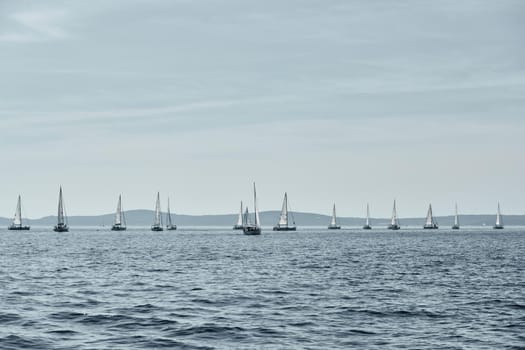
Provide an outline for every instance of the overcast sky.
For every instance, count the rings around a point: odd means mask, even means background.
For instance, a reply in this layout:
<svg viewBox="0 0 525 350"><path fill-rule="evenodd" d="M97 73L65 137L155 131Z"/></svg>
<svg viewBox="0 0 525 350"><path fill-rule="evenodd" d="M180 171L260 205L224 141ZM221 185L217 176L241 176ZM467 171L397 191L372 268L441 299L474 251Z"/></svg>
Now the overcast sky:
<svg viewBox="0 0 525 350"><path fill-rule="evenodd" d="M96 214L114 211L118 194L122 192L125 209L153 208L156 190L164 202L169 194L173 211L181 214L234 213L241 198L251 202L251 182L257 181L261 210L279 209L284 191L288 191L293 210L329 213L335 200L340 216L362 216L369 201L373 216L389 217L393 199L397 197L400 216L424 216L430 201L437 216L451 214L456 200L463 213L494 213L499 199L504 213L523 214L525 210L525 2L520 0L476 1L265 0L67 1L0 1L0 150L2 157L0 193L0 216L12 216L18 192L23 196L25 214L33 218L56 213L58 186L62 183L69 215Z"/></svg>

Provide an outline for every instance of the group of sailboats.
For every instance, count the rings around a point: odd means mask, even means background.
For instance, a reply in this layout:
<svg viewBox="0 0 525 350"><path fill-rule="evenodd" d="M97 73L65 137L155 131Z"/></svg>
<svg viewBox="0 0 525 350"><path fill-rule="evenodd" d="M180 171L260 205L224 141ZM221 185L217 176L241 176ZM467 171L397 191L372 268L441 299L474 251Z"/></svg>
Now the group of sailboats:
<svg viewBox="0 0 525 350"><path fill-rule="evenodd" d="M59 194L58 204L57 223L53 229L56 232L69 232L69 227L63 197L62 187L60 187ZM114 223L111 228L112 231L124 231L127 229L125 215L122 206L122 196L119 195ZM10 230L30 230L30 226L23 225L22 221L21 206L21 197L19 194L16 209L12 224L7 228ZM153 231L163 231L164 227L162 223L162 219L160 203L160 193L157 193L155 209L154 222L150 229ZM173 224L170 209L169 197L168 200L168 204L166 216L166 230L176 230L177 226Z"/></svg>
<svg viewBox="0 0 525 350"><path fill-rule="evenodd" d="M155 204L154 222L151 227L151 231L157 232L165 230L164 229L162 217L160 201L160 194L158 191ZM177 226L173 224L170 209L170 203L168 197L168 203L166 217L166 224L165 228L169 231L177 229Z"/></svg>
<svg viewBox="0 0 525 350"><path fill-rule="evenodd" d="M438 229L439 227L437 221L433 215L432 206L430 203L427 214L423 228L426 229ZM394 199L393 211L390 226L389 224L388 229L395 230L399 230L400 228L399 220L397 215L396 202ZM494 229L504 229L500 207L500 204L498 203L496 222ZM454 222L451 228L454 230L460 230L460 223L457 202L455 205ZM364 228L368 225L369 210L367 205L367 224Z"/></svg>
<svg viewBox="0 0 525 350"><path fill-rule="evenodd" d="M254 219L255 220L251 221L248 209L246 206L246 210L242 220L242 228L245 235L261 235L261 229L259 213L257 203L257 196L255 182L253 185L254 207Z"/></svg>
<svg viewBox="0 0 525 350"><path fill-rule="evenodd" d="M292 213L289 208L287 192L285 193L281 213L277 225L273 227L273 231L296 231L297 228ZM438 229L439 227L437 220L433 215L432 205L430 203L423 228L426 229ZM239 214L238 222L234 226L234 230L245 229L246 225L252 225L248 220L248 207L243 215L243 205L241 201L241 210ZM387 229L392 230L400 230L401 227L397 212L396 200L394 200L391 219ZM337 219L335 202L333 205L332 214L328 229L333 230L342 229ZM504 229L502 217L499 202L498 205L496 223L493 229ZM368 230L372 229L370 214L370 207L367 203L366 212L366 220L363 229ZM460 229L459 216L457 202L455 208L454 223L451 228L455 230ZM256 221L259 226L259 234L260 232L260 221L258 218L259 213L256 210ZM292 220L292 224L290 226L290 217ZM255 193L255 184L254 186L254 195Z"/></svg>
<svg viewBox="0 0 525 350"><path fill-rule="evenodd" d="M254 198L254 220L252 221L247 206L243 213L243 203L241 203L239 215L237 223L233 227L234 230L242 230L245 235L261 235L261 227L259 213L257 205L257 200L256 187L254 182L253 186ZM273 228L274 231L296 231L295 218L294 220L293 213L289 210L288 197L286 192L284 195L283 204L278 223Z"/></svg>
<svg viewBox="0 0 525 350"><path fill-rule="evenodd" d="M111 231L124 231L127 229L124 212L122 209L122 200L120 194L117 205L115 221L112 227ZM158 192L156 197L155 208L154 221L151 227L151 231L157 232L165 230L164 229L162 218L161 208L160 201L160 193ZM166 225L165 227L168 231L177 229L177 226L172 222L172 218L170 210L170 203L168 197L168 203L166 217Z"/></svg>
<svg viewBox="0 0 525 350"><path fill-rule="evenodd" d="M247 207L243 210L243 203L241 202L239 215L237 223L233 227L234 230L242 230L245 235L257 235L261 234L261 224L258 209L256 187L254 182L253 186L254 206L254 215L252 220ZM296 231L297 228L293 214L289 207L288 195L285 192L282 207L278 222L273 228L274 231ZM54 232L68 232L69 228L61 186L59 192L58 204L57 223L54 227ZM122 206L122 198L119 194L115 218L111 231L124 231L127 229L125 216ZM22 224L21 196L19 194L13 222L8 228L10 230L30 230L30 226ZM164 231L161 209L160 200L160 193L157 193L155 205L154 221L151 227L151 231ZM430 203L423 229L439 229L437 221L433 215L432 206ZM401 228L397 212L396 203L396 199L394 201L391 220L387 228L391 230L398 230ZM337 219L335 202L332 211L332 216L327 229L335 230L342 228ZM169 197L166 216L166 230L176 230L177 226L173 223L170 208ZM501 213L500 204L498 203L496 222L493 229L504 229L503 218ZM370 214L370 207L367 203L366 212L366 222L362 228L366 230L372 229ZM455 207L454 223L452 229L456 230L460 229L459 217L457 203Z"/></svg>

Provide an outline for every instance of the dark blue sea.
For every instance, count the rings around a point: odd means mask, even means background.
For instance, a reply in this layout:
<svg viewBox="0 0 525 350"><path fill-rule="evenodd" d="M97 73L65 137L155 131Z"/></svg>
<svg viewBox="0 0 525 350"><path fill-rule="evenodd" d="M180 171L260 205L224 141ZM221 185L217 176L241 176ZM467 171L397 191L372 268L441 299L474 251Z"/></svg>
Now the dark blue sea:
<svg viewBox="0 0 525 350"><path fill-rule="evenodd" d="M525 349L525 229L508 228L504 230L476 229L426 231L414 229L387 231L305 229L292 233L264 231L262 236L246 236L228 229L182 229L178 231L154 233L141 229L113 232L102 229L72 228L70 233L55 233L46 228L23 232L0 231L0 349L9 349L386 349Z"/></svg>

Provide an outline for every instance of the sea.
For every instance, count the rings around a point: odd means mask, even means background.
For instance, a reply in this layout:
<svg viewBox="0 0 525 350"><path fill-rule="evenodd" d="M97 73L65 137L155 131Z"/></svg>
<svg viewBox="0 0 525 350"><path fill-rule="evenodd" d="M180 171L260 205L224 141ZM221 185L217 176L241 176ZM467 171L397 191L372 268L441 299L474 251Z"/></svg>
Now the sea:
<svg viewBox="0 0 525 350"><path fill-rule="evenodd" d="M246 236L229 228L185 228L155 233L143 228L131 228L124 232L112 232L105 228L71 228L70 233L55 233L46 227L24 232L0 231L0 349L385 349L525 349L525 228L463 228L458 231L409 228L398 231L349 229L333 231L322 228L301 228L296 232L273 232L266 228L260 236Z"/></svg>

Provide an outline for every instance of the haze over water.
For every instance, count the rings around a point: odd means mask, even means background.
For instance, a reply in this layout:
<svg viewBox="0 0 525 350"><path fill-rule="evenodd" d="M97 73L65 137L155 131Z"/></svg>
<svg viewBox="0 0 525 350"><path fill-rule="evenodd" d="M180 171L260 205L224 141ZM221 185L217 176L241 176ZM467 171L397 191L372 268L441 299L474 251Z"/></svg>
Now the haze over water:
<svg viewBox="0 0 525 350"><path fill-rule="evenodd" d="M228 230L187 230L174 233L153 233L143 230L116 232L74 229L66 235L36 230L25 233L0 231L0 283L2 287L0 307L0 349L32 348L37 349L122 349L183 348L189 349L274 348L340 349L357 348L449 349L454 348L484 349L523 348L525 341L525 232L521 227L501 230L464 229L454 232L443 229L437 231L409 230L393 232L377 229L367 232L355 230L335 232L313 229L304 229L295 233L264 232L260 237L250 237Z"/></svg>

